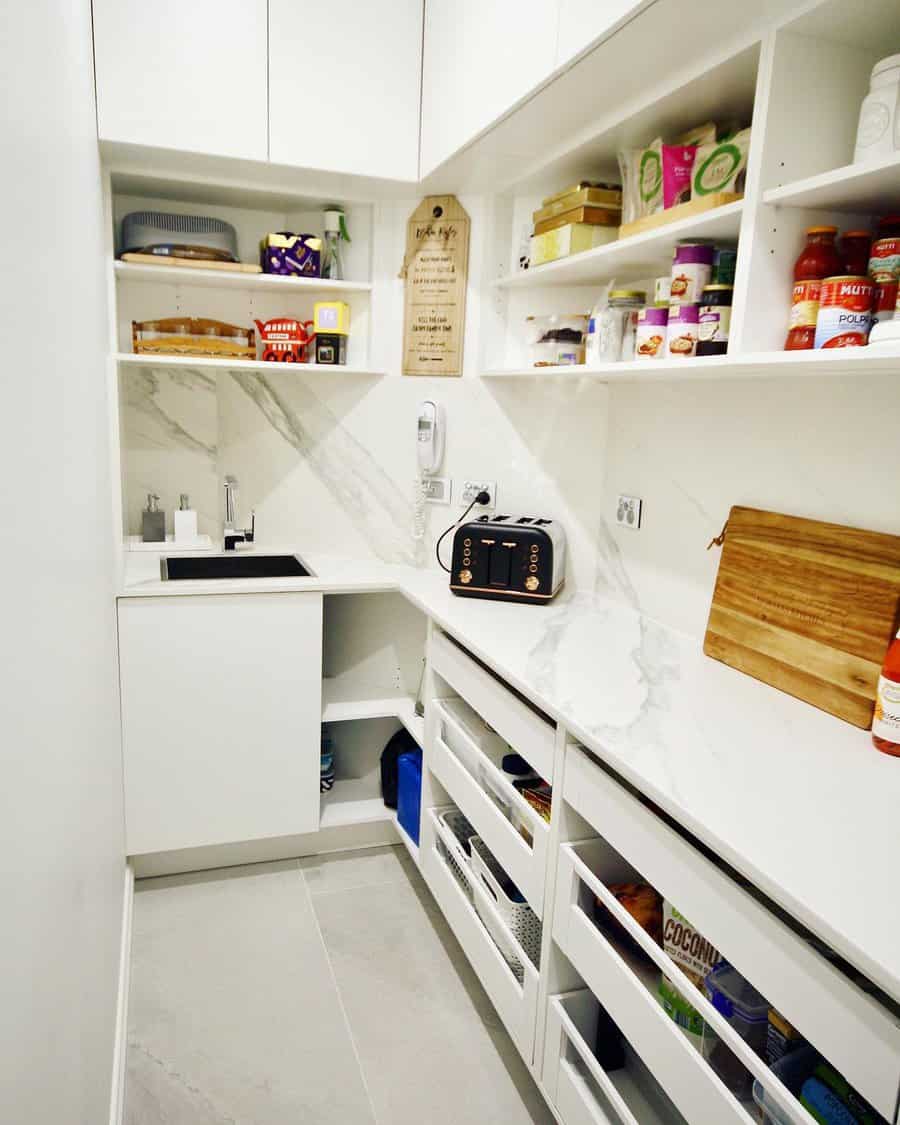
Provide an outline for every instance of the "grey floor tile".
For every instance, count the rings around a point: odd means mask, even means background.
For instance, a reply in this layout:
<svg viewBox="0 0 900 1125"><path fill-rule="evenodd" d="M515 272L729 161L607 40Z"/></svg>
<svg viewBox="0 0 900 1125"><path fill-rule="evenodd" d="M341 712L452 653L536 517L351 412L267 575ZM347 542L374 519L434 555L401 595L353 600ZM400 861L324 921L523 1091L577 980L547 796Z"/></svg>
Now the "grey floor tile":
<svg viewBox="0 0 900 1125"><path fill-rule="evenodd" d="M406 885L373 886L317 897L313 902L351 1027L379 1125L464 1125L486 1122L520 1125L530 1122L551 1123L553 1119L441 914L416 873Z"/></svg>
<svg viewBox="0 0 900 1125"><path fill-rule="evenodd" d="M408 854L402 845L350 851L302 858L299 862L310 893L315 896L388 883L408 883L414 868Z"/></svg>
<svg viewBox="0 0 900 1125"><path fill-rule="evenodd" d="M135 901L126 1109L127 1125L288 1125L374 1125L374 1119L316 921L296 861L140 882Z"/></svg>

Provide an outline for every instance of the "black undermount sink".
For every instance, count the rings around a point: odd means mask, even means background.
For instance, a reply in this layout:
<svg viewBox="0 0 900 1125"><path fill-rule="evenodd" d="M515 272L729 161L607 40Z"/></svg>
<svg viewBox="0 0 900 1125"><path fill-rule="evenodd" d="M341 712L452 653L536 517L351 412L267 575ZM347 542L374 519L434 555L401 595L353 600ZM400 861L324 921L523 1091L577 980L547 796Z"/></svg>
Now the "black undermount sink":
<svg viewBox="0 0 900 1125"><path fill-rule="evenodd" d="M161 558L161 576L163 580L183 580L246 579L278 577L306 577L311 573L296 555L265 555L236 553L232 554L207 556L174 556Z"/></svg>

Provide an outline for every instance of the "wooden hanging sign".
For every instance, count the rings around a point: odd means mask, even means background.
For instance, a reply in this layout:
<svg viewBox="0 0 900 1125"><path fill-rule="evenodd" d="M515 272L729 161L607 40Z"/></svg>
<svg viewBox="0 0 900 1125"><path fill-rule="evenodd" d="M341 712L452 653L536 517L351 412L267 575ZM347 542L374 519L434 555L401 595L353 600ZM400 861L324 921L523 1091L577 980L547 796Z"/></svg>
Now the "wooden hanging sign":
<svg viewBox="0 0 900 1125"><path fill-rule="evenodd" d="M462 371L470 219L455 196L432 196L425 198L412 214L407 225L406 251L400 276L406 279L404 312L403 375L460 376Z"/></svg>

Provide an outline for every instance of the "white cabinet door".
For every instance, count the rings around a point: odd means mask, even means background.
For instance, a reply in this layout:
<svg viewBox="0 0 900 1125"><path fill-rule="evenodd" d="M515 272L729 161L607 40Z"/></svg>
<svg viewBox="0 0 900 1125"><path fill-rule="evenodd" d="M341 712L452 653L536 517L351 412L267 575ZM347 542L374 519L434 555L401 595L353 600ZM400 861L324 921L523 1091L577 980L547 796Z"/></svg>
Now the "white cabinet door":
<svg viewBox="0 0 900 1125"><path fill-rule="evenodd" d="M556 65L563 65L618 23L631 14L648 5L653 0L559 0L559 28L556 58Z"/></svg>
<svg viewBox="0 0 900 1125"><path fill-rule="evenodd" d="M120 599L119 622L127 850L131 855L316 831L318 827L322 652L322 596L313 592Z"/></svg>
<svg viewBox="0 0 900 1125"><path fill-rule="evenodd" d="M93 0L93 14L99 135L101 139L210 154L264 160L267 156L267 0Z"/></svg>
<svg viewBox="0 0 900 1125"><path fill-rule="evenodd" d="M554 67L558 20L558 0L427 0L425 11L422 116L422 149L421 170L423 177L504 114L550 74Z"/></svg>
<svg viewBox="0 0 900 1125"><path fill-rule="evenodd" d="M390 179L417 180L423 7L422 0L346 0L344 4L324 3L319 0L269 0L269 141L271 162Z"/></svg>

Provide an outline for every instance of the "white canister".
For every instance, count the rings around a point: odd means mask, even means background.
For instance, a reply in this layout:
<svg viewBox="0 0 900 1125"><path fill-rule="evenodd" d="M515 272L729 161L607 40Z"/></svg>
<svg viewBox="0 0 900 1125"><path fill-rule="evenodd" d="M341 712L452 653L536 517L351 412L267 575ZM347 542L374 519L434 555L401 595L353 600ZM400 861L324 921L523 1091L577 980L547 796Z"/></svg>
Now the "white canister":
<svg viewBox="0 0 900 1125"><path fill-rule="evenodd" d="M699 306L695 304L671 304L669 310L667 329L667 353L670 358L687 358L695 355L699 336Z"/></svg>
<svg viewBox="0 0 900 1125"><path fill-rule="evenodd" d="M873 68L870 81L870 89L861 106L853 161L868 161L889 157L900 148L900 117L897 112L898 95L900 95L900 53L879 60Z"/></svg>

